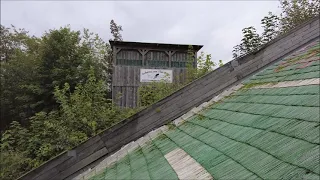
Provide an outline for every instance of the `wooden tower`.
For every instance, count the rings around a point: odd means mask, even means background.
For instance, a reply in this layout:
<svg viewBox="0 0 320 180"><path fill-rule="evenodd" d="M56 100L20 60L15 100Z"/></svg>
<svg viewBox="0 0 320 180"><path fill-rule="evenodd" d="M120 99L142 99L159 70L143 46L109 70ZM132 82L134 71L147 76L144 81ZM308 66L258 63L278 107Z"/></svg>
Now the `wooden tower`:
<svg viewBox="0 0 320 180"><path fill-rule="evenodd" d="M187 54L189 45L153 43L119 41L109 41L113 52L113 65L112 88L112 98L115 103L122 107L136 107L138 100L138 88L144 83L161 80L161 79L166 80L170 83L180 83L185 81L185 76L187 61ZM204 46L200 45L192 45L195 56L194 66L196 66L196 53Z"/></svg>

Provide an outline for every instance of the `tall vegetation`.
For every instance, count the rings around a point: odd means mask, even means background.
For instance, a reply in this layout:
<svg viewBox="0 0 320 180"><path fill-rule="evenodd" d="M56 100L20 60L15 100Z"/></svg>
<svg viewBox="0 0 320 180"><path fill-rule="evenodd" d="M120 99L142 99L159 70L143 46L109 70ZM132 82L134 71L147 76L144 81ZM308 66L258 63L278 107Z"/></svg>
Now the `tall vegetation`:
<svg viewBox="0 0 320 180"><path fill-rule="evenodd" d="M129 116L131 114L124 113L117 107L113 105L111 101L105 98L106 90L106 86L103 80L96 79L93 66L91 67L85 82L77 84L72 92L71 87L69 83L65 83L60 89L57 85L54 91L54 98L59 106L58 108L49 112L42 111L37 113L30 118L29 126L23 127L18 121L13 121L9 129L2 135L1 150L2 155L0 163L1 167L0 179L10 179L15 178L21 175L25 172L33 168L37 167L42 163L57 155L63 151L71 148L119 121Z"/></svg>
<svg viewBox="0 0 320 180"><path fill-rule="evenodd" d="M261 24L263 31L260 36L256 31L255 27L251 26L243 29L242 31L243 37L240 44L234 46L233 51L233 57L236 58L243 55L253 51L257 49L262 45L270 41L280 34L285 33L291 29L311 18L319 16L320 2L319 0L279 0L280 3L281 13L279 17L271 12L261 20Z"/></svg>
<svg viewBox="0 0 320 180"><path fill-rule="evenodd" d="M110 91L111 64L109 60L111 55L110 45L105 42L97 35L86 29L82 31L74 31L68 26L50 30L39 37L30 36L26 30L17 28L13 26L9 28L1 25L1 68L0 72L1 84L0 96L1 100L1 165L0 179L14 179L29 170L38 166L61 152L74 146L135 112L121 110L111 102L107 95Z"/></svg>
<svg viewBox="0 0 320 180"><path fill-rule="evenodd" d="M110 23L110 27L111 33L113 37L113 40L116 41L121 41L123 40L122 36L121 31L123 31L122 27L121 25L117 25L117 23L113 20L111 20Z"/></svg>
<svg viewBox="0 0 320 180"><path fill-rule="evenodd" d="M206 54L202 51L199 56L196 60L195 58L195 54L191 45L188 47L187 58L186 73L178 75L173 78L182 79L186 79L179 83L177 82L173 83L169 83L164 81L156 82L152 82L138 88L139 99L139 105L143 107L148 106L160 100L178 90L186 85L191 82L203 76L211 71L218 66L222 66L223 64L221 59L217 64L211 58L211 54ZM194 64L197 63L197 66Z"/></svg>
<svg viewBox="0 0 320 180"><path fill-rule="evenodd" d="M1 25L1 68L0 72L1 84L0 96L1 100L1 140L0 179L14 179L45 162L64 151L75 146L136 112L139 109L120 109L110 99L112 67L112 51L109 44L105 42L97 35L86 29L79 31L72 30L69 25L58 29L52 29L46 32L40 37L30 36L26 30L17 28L13 26L9 28ZM198 68L194 63L194 53L190 46L188 59L187 72L188 81L183 84L151 83L139 90L141 107L145 107L159 100L210 71L217 65L211 61L211 55L201 54L197 60ZM110 31L112 35L112 40L122 41L121 28L113 19L110 23Z"/></svg>
<svg viewBox="0 0 320 180"><path fill-rule="evenodd" d="M108 75L105 70L108 65L104 60L108 48L99 36L91 33L85 29L81 35L81 31L72 31L68 26L46 32L41 38L29 36L26 31L17 30L16 28L10 29L0 26L7 33L1 34L1 38L9 40L6 44L1 47L2 58L1 65L1 95L1 130L7 127L10 122L17 121L25 125L28 123L28 119L40 111L49 112L57 108L58 104L53 94L55 87L62 87L65 83L69 84L71 93L75 90L76 85L87 80L90 67L94 67L94 74L97 79L106 79Z"/></svg>

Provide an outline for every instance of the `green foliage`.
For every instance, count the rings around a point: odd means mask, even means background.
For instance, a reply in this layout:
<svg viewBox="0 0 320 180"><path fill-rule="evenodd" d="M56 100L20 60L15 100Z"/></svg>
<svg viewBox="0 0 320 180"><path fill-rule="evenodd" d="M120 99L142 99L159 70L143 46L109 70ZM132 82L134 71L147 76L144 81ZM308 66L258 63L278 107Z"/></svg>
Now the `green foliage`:
<svg viewBox="0 0 320 180"><path fill-rule="evenodd" d="M273 14L271 13L273 12L268 12L268 15L264 17L261 21L261 25L262 25L264 32L263 30L262 37L262 44L266 43L270 41L276 37L278 35L279 31L279 20L280 20L278 16Z"/></svg>
<svg viewBox="0 0 320 180"><path fill-rule="evenodd" d="M277 84L277 82L258 82L254 83L250 83L246 84L242 87L241 86L240 90L244 90L252 88L257 86L269 84Z"/></svg>
<svg viewBox="0 0 320 180"><path fill-rule="evenodd" d="M173 123L171 122L165 125L167 126L169 130L174 130L176 127L177 126Z"/></svg>
<svg viewBox="0 0 320 180"><path fill-rule="evenodd" d="M239 45L234 46L233 51L233 57L236 58L243 55L255 50L260 46L270 41L280 34L284 33L304 22L311 18L319 16L320 2L319 0L279 0L280 4L281 12L280 17L269 12L267 16L266 16L261 20L261 24L263 28L263 31L261 35L257 34L255 28L252 26L242 29L243 37Z"/></svg>
<svg viewBox="0 0 320 180"><path fill-rule="evenodd" d="M188 49L187 60L187 71L186 76L187 82L186 80L185 84L192 82L192 81L201 77L213 70L217 65L211 58L211 54L206 54L203 52L200 53L199 57L198 57L195 62L195 54L193 50L193 47L190 45ZM219 67L223 65L223 64L222 60L219 60L219 64L218 62Z"/></svg>
<svg viewBox="0 0 320 180"><path fill-rule="evenodd" d="M43 111L30 118L30 125L27 127L23 127L16 121L12 122L10 128L4 132L1 141L1 150L3 160L1 166L3 168L0 178L12 177L16 178L24 172L36 167L60 153L77 145L82 142L132 114L132 111L123 111L112 104L110 100L105 98L106 90L106 86L103 80L97 80L95 76L95 71L91 66L87 79L84 83L78 83L72 93L70 90L70 86L67 82L62 88L55 86L54 97L59 104L59 108L48 113ZM8 168L14 166L16 167L11 169ZM20 157L21 162L17 162Z"/></svg>
<svg viewBox="0 0 320 180"><path fill-rule="evenodd" d="M199 120L203 120L207 117L203 115L204 114L198 113L197 116Z"/></svg>
<svg viewBox="0 0 320 180"><path fill-rule="evenodd" d="M187 83L191 82L195 79L196 79L197 75L196 77L197 71L195 67L195 53L193 49L193 46L191 45L189 45L187 53L187 61L186 66L187 70L186 77L186 81Z"/></svg>
<svg viewBox="0 0 320 180"><path fill-rule="evenodd" d="M1 26L1 31L5 33L0 35L7 41L7 45L1 47L4 53L2 55L0 76L1 80L1 90L0 94L1 100L1 130L7 127L10 122L15 121L21 122L24 126L28 124L28 119L36 113L42 111L49 112L58 108L58 104L53 95L55 85L61 87L67 82L70 86L70 91L74 92L76 84L85 82L88 76L91 65L95 70L95 77L102 80L106 80L111 76L108 70L110 65L106 60L110 47L105 45L105 43L99 36L89 32L86 28L82 34L78 31L72 31L69 26L47 32L40 38L32 37L28 35L26 31L7 28Z"/></svg>
<svg viewBox="0 0 320 180"><path fill-rule="evenodd" d="M319 0L279 0L282 11L280 15L280 24L283 32L286 32L291 29L311 18L319 16L320 2Z"/></svg>
<svg viewBox="0 0 320 180"><path fill-rule="evenodd" d="M28 158L27 159L23 153L19 153L7 151L3 151L1 152L0 161L0 165L1 169L0 174L0 178L3 180L10 180L15 179L20 176L27 170L33 168L29 165L32 164L33 159Z"/></svg>
<svg viewBox="0 0 320 180"><path fill-rule="evenodd" d="M195 78L198 78L203 76L214 69L214 68L217 64L211 60L211 54L207 54L207 55L203 52L201 52L197 60L197 69L195 69L196 73L195 74ZM220 59L219 64L222 64L222 62Z"/></svg>
<svg viewBox="0 0 320 180"><path fill-rule="evenodd" d="M2 138L1 149L5 149L9 151L23 151L24 149L23 147L28 140L29 131L21 126L17 121L13 121L10 125L10 127L2 136Z"/></svg>
<svg viewBox="0 0 320 180"><path fill-rule="evenodd" d="M219 60L218 65L220 67L224 65L222 60Z"/></svg>
<svg viewBox="0 0 320 180"><path fill-rule="evenodd" d="M120 109L111 102L107 95L110 90L110 79L112 71L111 48L96 34L91 33L87 28L83 32L71 30L69 26L58 29L49 30L40 38L29 36L25 29L7 28L1 25L1 47L1 89L0 93L1 103L1 130L7 129L1 135L1 168L0 179L14 179L64 151L75 146L134 113L140 109Z"/></svg>
<svg viewBox="0 0 320 180"><path fill-rule="evenodd" d="M0 37L1 41L0 48L0 61L3 62L9 62L19 51L22 52L28 51L28 46L26 46L30 37L28 36L28 32L24 29L17 29L16 27L12 25L10 29L2 25L0 27Z"/></svg>
<svg viewBox="0 0 320 180"><path fill-rule="evenodd" d="M254 50L259 46L261 45L261 38L254 27L252 26L242 29L243 37L240 44L234 47L233 53L233 57L235 58L239 56L243 55Z"/></svg>
<svg viewBox="0 0 320 180"><path fill-rule="evenodd" d="M65 84L65 85L62 89L56 88L54 94L60 104L62 112L61 114L62 118L66 119L66 123L70 123L66 126L71 126L76 129L84 133L89 137L94 135L98 132L110 126L116 122L120 118L122 118L118 116L121 114L117 108L112 104L111 100L106 99L105 96L107 88L103 81L101 80L98 81L94 76L94 71L92 67L87 81L84 85L80 84L76 87L74 92L70 95L70 88L69 84Z"/></svg>
<svg viewBox="0 0 320 180"><path fill-rule="evenodd" d="M1 38L5 41L1 45L1 69L0 73L1 83L1 130L7 129L1 135L1 168L0 179L14 179L65 151L73 147L142 109L167 96L192 81L213 70L216 65L211 59L211 55L201 54L197 60L197 67L195 63L195 54L191 47L188 52L188 63L187 74L188 80L183 84L177 84L162 82L155 82L146 84L139 89L139 101L140 107L135 109L127 108L121 109L112 103L108 96L110 89L112 69L112 59L111 48L97 35L90 32L86 28L82 32L73 30L68 26L50 30L40 37L31 37L25 29L7 28L1 25ZM120 32L123 28L113 22L109 25L115 40L122 40ZM218 65L222 65L221 59Z"/></svg>
<svg viewBox="0 0 320 180"><path fill-rule="evenodd" d="M5 29L6 33L1 34L2 38L9 42L3 46L1 44L1 50L3 61L1 61L0 75L1 83L0 97L1 103L1 130L5 129L13 120L25 123L24 121L34 113L34 109L37 105L36 95L42 92L42 90L39 86L38 81L39 78L38 73L38 69L40 62L39 54L37 52L41 44L41 39L34 37L29 37L25 31L21 32L13 27L13 29L1 27L1 28Z"/></svg>
<svg viewBox="0 0 320 180"><path fill-rule="evenodd" d="M188 51L186 72L185 77L186 77L186 81L180 84L176 83L168 83L164 81L157 82L153 82L145 84L138 89L139 102L139 106L144 107L149 106L171 94L183 87L189 83L203 76L213 70L217 64L211 60L211 54L206 54L203 52L201 52L195 63L195 54L192 46L189 46ZM222 60L219 60L218 66L222 66L223 64ZM197 61L197 67L196 63Z"/></svg>
<svg viewBox="0 0 320 180"><path fill-rule="evenodd" d="M88 39L88 31L85 29L85 37L81 37L80 31L73 31L68 27L64 27L57 30L52 30L43 37L43 41L42 62L40 66L40 72L39 70L41 88L44 92L40 94L43 103L40 104L40 110L46 110L44 111L52 110L57 105L53 95L54 87L61 87L67 82L70 86L70 91L73 92L77 83L84 82L86 79L90 66L94 66L97 70L99 67L99 62L101 62L101 58L96 56L95 50L98 45L94 43L99 40L96 36L94 40ZM102 70L97 71L96 77L101 78L102 74L101 75ZM103 53L107 53L102 49L97 49Z"/></svg>
<svg viewBox="0 0 320 180"><path fill-rule="evenodd" d="M113 40L116 41L120 41L124 40L122 38L121 31L123 31L122 26L116 24L114 20L111 20L110 23L110 27L111 33L113 37Z"/></svg>
<svg viewBox="0 0 320 180"><path fill-rule="evenodd" d="M139 101L139 106L144 107L146 107L160 100L174 92L182 87L182 85L164 82L165 81L160 81L162 82L152 82L139 87L138 91Z"/></svg>

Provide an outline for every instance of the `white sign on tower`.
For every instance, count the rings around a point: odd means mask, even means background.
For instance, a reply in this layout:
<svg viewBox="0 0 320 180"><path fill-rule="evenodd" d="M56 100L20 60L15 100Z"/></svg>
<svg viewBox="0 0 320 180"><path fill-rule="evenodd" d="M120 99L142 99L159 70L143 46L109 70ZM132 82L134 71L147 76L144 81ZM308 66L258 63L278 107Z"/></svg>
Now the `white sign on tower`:
<svg viewBox="0 0 320 180"><path fill-rule="evenodd" d="M172 83L172 70L164 69L140 69L140 82L157 82L164 81L170 83Z"/></svg>

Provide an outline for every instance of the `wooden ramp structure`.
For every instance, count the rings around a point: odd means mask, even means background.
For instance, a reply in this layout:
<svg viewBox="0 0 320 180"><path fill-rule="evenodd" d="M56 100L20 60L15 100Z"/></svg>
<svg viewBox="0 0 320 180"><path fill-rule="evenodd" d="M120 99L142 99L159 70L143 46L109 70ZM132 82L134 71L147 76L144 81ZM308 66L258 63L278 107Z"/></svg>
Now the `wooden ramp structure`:
<svg viewBox="0 0 320 180"><path fill-rule="evenodd" d="M187 162L193 164L203 174L199 175L194 172L196 177L205 177L212 178L207 173L213 174L213 179L221 177L228 179L232 179L229 172L233 172L241 178L248 179L280 177L284 174L293 178L291 173L303 174L303 178L319 178L318 153L319 142L315 139L309 139L303 134L288 132L280 129L266 130L259 134L265 127L253 127L243 124L239 127L228 120L236 120L241 116L244 120L249 114L253 121L258 115L266 116L274 121L277 116L288 120L307 121L302 123L319 123L319 115L316 110L316 106L307 104L299 109L300 105L307 102L299 97L301 101L294 101L284 98L290 95L298 95L304 93L303 98L318 92L313 89L314 84L319 83L317 64L311 66L307 63L304 67L308 67L308 72L304 69L300 70L296 68L292 69L290 60L284 59L293 53L300 52L300 49L320 39L319 16L276 38L255 51L231 61L208 74L194 81L183 88L110 128L91 138L74 148L65 152L25 174L19 179L28 180L48 180L81 178L85 180L87 176L79 176L93 169L100 167L99 165L119 161L119 165L127 165L122 160L130 147L138 145L144 147L147 138L153 140L158 131L168 131L159 127L165 127L169 123L179 124L184 120L189 121L190 127L182 125L172 133L168 133L152 142L148 146L155 145L158 149L159 161L167 164L171 174L183 177L183 171L170 161L185 161L186 152L190 155ZM201 115L207 120L190 120L192 113L199 112L202 106L206 106L206 102L217 102L223 97L245 84L249 77L250 83L261 81L268 84L261 85L259 92L250 92L255 95L250 99L241 97L249 94L240 93L238 99L231 98L227 103L222 103L215 108L211 108L209 113ZM300 84L313 87L306 90L298 86L294 94L291 90L278 92L284 100L274 99L274 103L268 102L261 103L262 98L254 97L268 87L268 93L272 95L277 88L291 88ZM131 154L133 158L145 161L138 161L148 166L141 166L140 170L148 177L152 175L153 171L142 171L142 167L149 168L148 163L153 161L148 148L143 148L137 153ZM219 162L202 162L208 158L198 156L211 152L216 154L218 158L219 153L225 153L221 162L225 161L218 172L216 168L205 168L211 164ZM298 149L315 150L298 159L285 152L289 150L303 152ZM213 118L220 123L220 127L228 126L233 131L223 131L210 123L214 122ZM278 149L269 149L274 146L280 141L274 142L278 138L288 146ZM260 156L253 156L262 159L253 164L247 164L254 160L248 155L249 151ZM198 151L188 151L188 147L184 143L190 144L194 142L194 147L204 147ZM289 62L288 71L276 73L278 66L286 66ZM273 133L273 139L269 139L263 138L266 133ZM269 160L275 162L280 171L271 171L278 169L270 165ZM159 140L167 145L172 144L171 150L160 144ZM275 78L279 78L279 84L270 82ZM284 111L270 111L281 106ZM215 117L219 111L221 117L230 117L230 119ZM172 159L170 155L178 153L178 156ZM296 114L305 108L305 113ZM233 113L222 114L222 110ZM176 148L183 149L175 153ZM252 102L259 105L252 107ZM114 172L111 167L108 172ZM244 108L240 110L240 103ZM320 128L315 124L313 128ZM286 73L292 74L289 78ZM230 104L239 104L231 107ZM279 103L292 103L288 105ZM307 56L303 58L315 58ZM285 80L293 82L281 82ZM238 106L239 109L231 109ZM117 152L117 156L111 156ZM230 162L233 166L227 166ZM255 137L248 137L260 134ZM319 62L315 60L311 63ZM119 170L124 168L119 166Z"/></svg>

